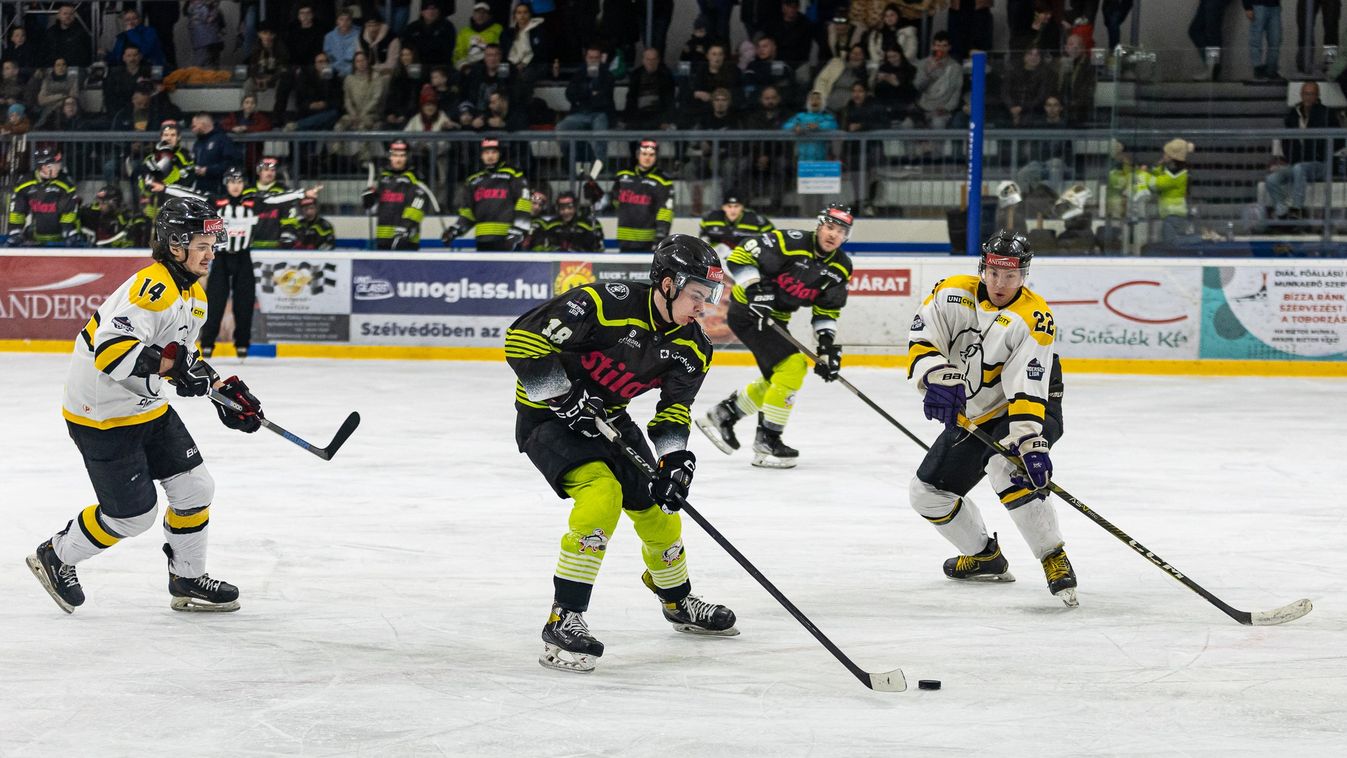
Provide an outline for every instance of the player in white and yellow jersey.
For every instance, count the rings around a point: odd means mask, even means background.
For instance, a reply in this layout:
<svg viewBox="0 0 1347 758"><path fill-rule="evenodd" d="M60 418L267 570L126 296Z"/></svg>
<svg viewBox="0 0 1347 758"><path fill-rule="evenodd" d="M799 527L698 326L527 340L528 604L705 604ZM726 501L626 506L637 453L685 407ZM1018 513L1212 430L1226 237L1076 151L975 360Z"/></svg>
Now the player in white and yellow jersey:
<svg viewBox="0 0 1347 758"><path fill-rule="evenodd" d="M208 576L205 570L209 510L215 486L195 442L164 396L166 378L181 396L203 396L215 388L245 408L241 414L216 406L224 425L247 432L258 430L262 416L259 401L236 376L223 380L193 349L206 315L206 295L198 280L207 274L217 251L225 245L225 223L209 205L197 199L174 198L166 201L155 218L154 263L138 271L105 300L76 338L62 406L69 432L82 456L99 503L87 507L25 560L37 578L61 608L69 613L85 599L74 566L122 540L148 530L156 521L157 499L154 483L158 479L169 502L164 521L172 609L230 611L238 609L238 588Z"/></svg>
<svg viewBox="0 0 1347 758"><path fill-rule="evenodd" d="M1077 606L1075 573L1066 555L1053 506L1047 498L1052 468L1048 450L1062 434L1062 377L1055 349L1056 326L1046 301L1023 285L1032 254L1025 237L1003 230L984 242L978 276L953 276L938 282L915 316L910 330L909 378L923 395L926 416L947 425L924 459L910 485L911 505L962 553L944 562L944 574L956 580L1014 581L995 535L989 537L983 519L966 494L986 475L1021 534L1043 566L1050 592L1071 607ZM1025 473L957 426L961 412L1018 455L1025 468Z"/></svg>

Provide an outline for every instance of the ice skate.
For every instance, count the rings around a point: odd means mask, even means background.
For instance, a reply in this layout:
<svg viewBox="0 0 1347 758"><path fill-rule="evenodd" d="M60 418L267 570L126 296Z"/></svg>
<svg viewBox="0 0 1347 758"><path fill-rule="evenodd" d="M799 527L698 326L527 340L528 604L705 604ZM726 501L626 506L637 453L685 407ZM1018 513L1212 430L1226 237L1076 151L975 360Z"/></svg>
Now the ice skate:
<svg viewBox="0 0 1347 758"><path fill-rule="evenodd" d="M734 424L744 415L737 405L736 401L738 394L737 392L716 405L703 417L696 420L697 426L717 448L726 454L731 454L741 446L734 432Z"/></svg>
<svg viewBox="0 0 1347 758"><path fill-rule="evenodd" d="M1042 563L1049 590L1052 594L1062 600L1067 607L1078 607L1077 589L1077 581L1073 567L1061 546L1042 559Z"/></svg>
<svg viewBox="0 0 1347 758"><path fill-rule="evenodd" d="M568 610L554 604L549 618L542 631L542 639L545 645L543 654L539 658L539 663L545 667L580 673L588 673L594 670L597 659L602 656L604 649L603 643L594 638L589 631L582 613Z"/></svg>
<svg viewBox="0 0 1347 758"><path fill-rule="evenodd" d="M1008 571L1008 563L1001 551L995 533L988 541L983 551L975 555L962 555L946 560L943 566L944 573L951 579L963 581L998 582L1013 582L1016 578Z"/></svg>
<svg viewBox="0 0 1347 758"><path fill-rule="evenodd" d="M760 420L753 446L754 456L752 465L757 467L785 469L793 468L797 465L799 452L795 449L784 444L781 439L781 431L767 428Z"/></svg>
<svg viewBox="0 0 1347 758"><path fill-rule="evenodd" d="M212 579L206 574L192 578L179 577L170 572L169 576L170 606L173 610L193 612L230 612L238 610L240 606L238 602L239 592L237 587L221 580ZM171 565L172 551L168 545L164 545L164 552L169 556Z"/></svg>
<svg viewBox="0 0 1347 758"><path fill-rule="evenodd" d="M73 564L64 564L56 554L51 541L49 540L38 547L33 555L26 557L26 563L43 587L61 609L68 613L73 613L74 608L84 603L85 597Z"/></svg>
<svg viewBox="0 0 1347 758"><path fill-rule="evenodd" d="M712 636L736 636L740 633L735 627L736 617L732 610L725 606L706 602L694 595L689 594L679 601L671 602L660 599L665 619L671 623L676 631L697 635ZM647 570L642 577L643 583L654 592L658 592L651 575Z"/></svg>

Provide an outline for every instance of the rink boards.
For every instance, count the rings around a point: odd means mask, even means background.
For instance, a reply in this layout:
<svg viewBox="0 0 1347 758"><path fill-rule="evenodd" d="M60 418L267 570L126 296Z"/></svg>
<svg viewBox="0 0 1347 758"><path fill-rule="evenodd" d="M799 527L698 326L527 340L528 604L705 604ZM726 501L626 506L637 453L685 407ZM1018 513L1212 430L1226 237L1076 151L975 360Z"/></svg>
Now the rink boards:
<svg viewBox="0 0 1347 758"><path fill-rule="evenodd" d="M1126 373L1308 375L1347 376L1347 264L1316 260L1041 258L1034 262L1029 285L1049 302L1057 329L1059 351L1071 370ZM290 357L404 358L500 360L505 328L523 311L574 287L649 280L647 255L436 253L398 254L278 251L253 253L259 293L253 353ZM0 351L64 352L104 297L148 261L144 250L0 251ZM908 328L922 300L942 277L977 270L972 258L857 255L849 300L840 322L839 336L851 365L905 366ZM725 325L724 304L703 321L723 365L748 365L751 359ZM800 313L792 326L802 337L809 333L808 315Z"/></svg>

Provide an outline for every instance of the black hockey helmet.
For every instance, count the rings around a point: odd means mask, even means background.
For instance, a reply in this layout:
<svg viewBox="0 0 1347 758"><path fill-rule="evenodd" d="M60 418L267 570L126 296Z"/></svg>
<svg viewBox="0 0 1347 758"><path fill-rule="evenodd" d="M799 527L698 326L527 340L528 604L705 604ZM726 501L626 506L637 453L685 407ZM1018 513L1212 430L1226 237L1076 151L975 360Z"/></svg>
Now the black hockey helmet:
<svg viewBox="0 0 1347 758"><path fill-rule="evenodd" d="M831 203L819 212L817 219L818 225L831 224L842 228L847 232L848 238L854 222L854 216L850 206L840 203Z"/></svg>
<svg viewBox="0 0 1347 758"><path fill-rule="evenodd" d="M242 181L246 182L246 176L242 168L238 166L229 166L224 171L222 177L222 184L226 185L232 180Z"/></svg>
<svg viewBox="0 0 1347 758"><path fill-rule="evenodd" d="M985 241L981 247L981 256L979 266L979 273L990 267L1011 269L1026 271L1033 256L1029 241L1024 235L1003 229L995 233Z"/></svg>
<svg viewBox="0 0 1347 758"><path fill-rule="evenodd" d="M33 166L40 167L55 163L62 163L62 156L60 152L56 147L49 145L42 145L33 150Z"/></svg>
<svg viewBox="0 0 1347 758"><path fill-rule="evenodd" d="M109 184L102 187L95 193L95 198L99 203L116 207L120 207L123 201L123 196L121 190L117 186Z"/></svg>
<svg viewBox="0 0 1347 758"><path fill-rule="evenodd" d="M219 214L204 201L196 198L173 197L167 200L159 210L154 223L155 236L152 246L152 257L166 265L178 280L190 282L198 278L186 270L182 262L177 260L171 252L171 246L176 244L186 249L194 235L212 235L218 248L226 243L225 223Z"/></svg>
<svg viewBox="0 0 1347 758"><path fill-rule="evenodd" d="M556 206L567 205L576 206L578 205L578 201L576 193L568 190L562 192L556 197Z"/></svg>
<svg viewBox="0 0 1347 758"><path fill-rule="evenodd" d="M672 303L689 282L697 282L712 288L706 302L713 304L718 303L724 291L724 275L720 260L712 248L698 237L682 234L673 234L660 241L654 249L651 270L651 282L658 288L665 277L673 278L674 291L670 296L666 293L669 304L669 320L672 321Z"/></svg>

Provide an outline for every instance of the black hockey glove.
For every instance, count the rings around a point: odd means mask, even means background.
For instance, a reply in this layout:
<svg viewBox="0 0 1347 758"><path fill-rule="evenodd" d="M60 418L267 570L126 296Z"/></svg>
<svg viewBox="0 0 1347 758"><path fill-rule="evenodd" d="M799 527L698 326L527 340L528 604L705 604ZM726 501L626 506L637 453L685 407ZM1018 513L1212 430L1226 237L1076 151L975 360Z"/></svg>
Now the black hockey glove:
<svg viewBox="0 0 1347 758"><path fill-rule="evenodd" d="M507 233L505 243L507 248L512 251L516 251L523 250L523 243L527 234L525 231L517 228L513 228Z"/></svg>
<svg viewBox="0 0 1347 758"><path fill-rule="evenodd" d="M467 230L461 223L455 223L446 229L443 233L441 239L446 246L451 245L457 239L465 234Z"/></svg>
<svg viewBox="0 0 1347 758"><path fill-rule="evenodd" d="M552 407L552 412L570 428L586 437L594 438L602 436L596 424L596 419L605 417L603 402L600 398L589 393L577 382L566 395L549 403Z"/></svg>
<svg viewBox="0 0 1347 758"><path fill-rule="evenodd" d="M813 371L826 382L836 381L840 377L841 347L834 344L834 332L824 330L817 333L817 340L818 344L817 357Z"/></svg>
<svg viewBox="0 0 1347 758"><path fill-rule="evenodd" d="M772 322L772 313L776 300L776 289L772 283L759 280L744 289L748 308L756 319L758 331L768 331Z"/></svg>
<svg viewBox="0 0 1347 758"><path fill-rule="evenodd" d="M589 179L582 185L582 193L586 200L592 204L596 204L603 198L605 193L595 180Z"/></svg>
<svg viewBox="0 0 1347 758"><path fill-rule="evenodd" d="M172 366L161 375L170 381L174 386L178 395L184 397L197 397L207 395L213 382L212 373L206 365L202 363L202 369L197 369L191 357L191 351L180 343L171 342L161 350L162 357L172 361Z"/></svg>
<svg viewBox="0 0 1347 758"><path fill-rule="evenodd" d="M656 475L650 482L650 493L652 500L666 512L671 513L680 510L688 494L696 467L695 456L690 450L678 450L667 453L659 459Z"/></svg>
<svg viewBox="0 0 1347 758"><path fill-rule="evenodd" d="M236 376L232 376L224 381L219 390L225 396L242 406L244 410L239 412L216 403L216 409L222 423L227 427L249 433L257 431L261 426L261 421L264 417L259 401L250 391L246 384Z"/></svg>

